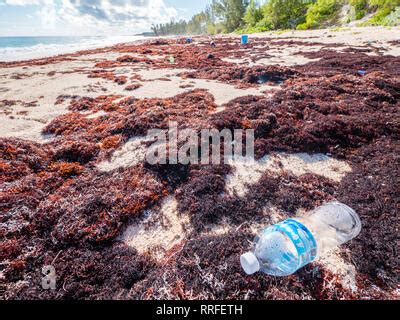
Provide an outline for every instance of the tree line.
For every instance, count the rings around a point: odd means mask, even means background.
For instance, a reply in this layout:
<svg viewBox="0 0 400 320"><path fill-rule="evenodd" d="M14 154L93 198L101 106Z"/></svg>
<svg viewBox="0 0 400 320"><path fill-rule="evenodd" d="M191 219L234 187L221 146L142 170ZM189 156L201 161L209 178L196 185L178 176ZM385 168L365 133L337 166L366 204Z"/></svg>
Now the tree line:
<svg viewBox="0 0 400 320"><path fill-rule="evenodd" d="M262 3L256 0L214 0L203 11L195 15L189 20L172 21L164 24L156 24L152 26L152 31L157 35L181 35L212 34L236 32L259 32L271 30L290 29L314 29L332 26L343 25L357 20L359 25L400 25L400 0L267 0Z"/></svg>

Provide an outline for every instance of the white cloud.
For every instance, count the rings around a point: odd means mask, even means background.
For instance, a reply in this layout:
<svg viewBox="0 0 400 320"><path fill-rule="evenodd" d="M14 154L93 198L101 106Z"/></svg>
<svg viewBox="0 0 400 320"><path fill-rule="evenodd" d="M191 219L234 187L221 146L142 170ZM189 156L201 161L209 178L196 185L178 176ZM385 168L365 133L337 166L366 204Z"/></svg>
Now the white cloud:
<svg viewBox="0 0 400 320"><path fill-rule="evenodd" d="M37 15L41 18L41 22L44 28L53 29L56 27L57 18L57 14L56 7L54 1L48 0L42 0L43 4L41 8L37 11Z"/></svg>
<svg viewBox="0 0 400 320"><path fill-rule="evenodd" d="M110 24L132 22L149 22L168 21L177 15L176 9L166 6L163 0L80 0L63 0L62 3L61 13L65 15L71 15L79 17L93 19L101 22Z"/></svg>
<svg viewBox="0 0 400 320"><path fill-rule="evenodd" d="M32 5L37 5L41 4L42 1L40 0L6 0L3 2L7 5L21 6Z"/></svg>
<svg viewBox="0 0 400 320"><path fill-rule="evenodd" d="M2 0L7 5L22 6L33 5L40 6L37 10L37 14L40 18L44 28L52 29L58 24L59 28L67 29L71 31L75 34L80 33L84 34L103 33L131 34L140 31L148 30L152 23L162 23L167 22L178 16L176 9L165 5L164 0L60 0L56 1L50 0Z"/></svg>

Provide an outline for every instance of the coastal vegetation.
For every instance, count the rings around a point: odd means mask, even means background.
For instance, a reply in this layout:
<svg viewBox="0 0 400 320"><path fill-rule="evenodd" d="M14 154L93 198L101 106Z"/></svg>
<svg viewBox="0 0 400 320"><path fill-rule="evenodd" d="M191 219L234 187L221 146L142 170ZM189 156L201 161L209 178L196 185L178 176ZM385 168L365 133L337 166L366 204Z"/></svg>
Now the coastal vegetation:
<svg viewBox="0 0 400 320"><path fill-rule="evenodd" d="M195 15L189 20L172 21L168 23L153 25L151 30L157 35L210 34L241 32L252 33L273 30L295 29L301 30L343 26L349 25L360 26L378 25L389 26L400 25L400 0L269 0L265 1L249 0L213 0L211 4L203 11Z"/></svg>

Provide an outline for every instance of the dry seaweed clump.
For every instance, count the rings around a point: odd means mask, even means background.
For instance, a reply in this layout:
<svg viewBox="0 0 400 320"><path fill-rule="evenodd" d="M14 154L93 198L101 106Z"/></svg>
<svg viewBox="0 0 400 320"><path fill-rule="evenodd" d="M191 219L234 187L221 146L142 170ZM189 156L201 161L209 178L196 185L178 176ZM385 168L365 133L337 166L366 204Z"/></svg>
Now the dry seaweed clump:
<svg viewBox="0 0 400 320"><path fill-rule="evenodd" d="M236 99L227 104L225 110L213 116L212 121L218 127L247 126L256 129L257 134L256 145L256 154L261 157L271 151L281 151L331 152L338 155L371 142L382 136L390 136L399 137L400 129L400 124L398 116L399 108L398 91L399 93L398 80L387 80L378 74L372 74L363 78L346 75L338 75L330 77L306 78L300 77L286 83L284 89L276 93L272 98L254 97L245 97Z"/></svg>
<svg viewBox="0 0 400 320"><path fill-rule="evenodd" d="M145 135L149 129L166 129L171 121L177 122L181 128L189 125L188 120L190 117L190 128L208 128L207 119L209 114L216 110L217 106L214 101L214 97L205 90L197 89L166 99L147 99L139 100L131 97L121 99L117 96L101 96L97 98L82 98L71 101L70 108L72 112L57 118L47 125L43 132L47 134L53 134L57 136L79 138L82 140L98 143L115 135L122 135L126 138L137 136ZM96 112L101 111L108 112L105 116L89 119L86 115L79 112L84 110Z"/></svg>
<svg viewBox="0 0 400 320"><path fill-rule="evenodd" d="M35 144L19 140L20 141L14 141L10 139L0 139L0 153L1 157L0 162L0 183L11 182L21 177L33 172L39 172L42 168L48 164L49 150L45 148L41 148Z"/></svg>
<svg viewBox="0 0 400 320"><path fill-rule="evenodd" d="M134 84L129 85L124 89L127 91L133 91L141 87L142 85L138 83L134 83Z"/></svg>
<svg viewBox="0 0 400 320"><path fill-rule="evenodd" d="M363 228L360 236L349 245L352 253L352 258L361 274L367 274L371 277L367 280L377 283L384 288L384 292L395 292L398 282L398 274L399 270L397 254L398 247L397 243L399 220L398 211L400 200L398 187L400 182L400 145L398 139L382 138L371 144L361 148L353 155L354 170L344 180L338 191L338 199L350 205L358 212L363 223ZM363 284L363 291L369 291L368 284Z"/></svg>
<svg viewBox="0 0 400 320"><path fill-rule="evenodd" d="M6 275L16 280L22 278L22 271L28 267L33 269L26 281L13 286L13 293L11 297L7 292L5 298L22 299L65 299L69 300L86 299L98 300L103 299L127 299L130 288L137 282L143 279L156 264L147 256L139 255L135 250L117 242L113 246L92 250L85 248L67 248L57 251L47 250L42 254L33 256L18 269L15 265L12 272ZM41 270L44 265L53 265L57 271L56 290L43 290L40 286L43 276Z"/></svg>
<svg viewBox="0 0 400 320"><path fill-rule="evenodd" d="M374 72L380 72L385 74L387 80L394 80L398 78L400 66L399 66L400 58L388 55L371 56L364 53L342 53L331 50L319 50L321 51L309 52L298 52L297 54L304 56L311 59L319 59L302 66L297 67L298 70L306 73L307 75L312 76L313 74L329 76L333 76L339 74L349 74L359 76L363 76L358 73L358 71L363 70L368 74Z"/></svg>
<svg viewBox="0 0 400 320"><path fill-rule="evenodd" d="M96 70L92 71L89 75L89 78L100 78L110 80L117 83L118 85L122 85L127 83L127 79L128 80L126 76L118 76L113 73L114 72L108 71L103 71L101 68L100 70Z"/></svg>
<svg viewBox="0 0 400 320"><path fill-rule="evenodd" d="M67 144L53 148L49 145L41 146L18 140L2 140L4 153L2 158L6 165L14 167L16 163L21 169L18 174L6 170L1 172L0 214L1 236L1 270L6 284L6 296L10 298L80 298L98 295L106 299L105 289L110 295L110 272L117 266L133 265L136 273L129 276L124 272L113 275L119 279L115 285L128 286L145 274L149 259L137 255L123 245L118 246L113 242L130 219L140 216L146 208L151 207L167 194L165 186L150 173L141 167L100 174L87 163L88 159L78 152L94 154L90 144ZM40 288L41 270L45 262L43 256L51 255L55 259L65 259L59 266L56 262L58 275L62 275L68 283L58 287L58 291L46 292ZM104 290L101 284L100 278L104 280ZM110 260L114 260L114 267L109 264ZM139 271L137 266L142 266L144 271ZM67 286L72 286L70 290L64 291ZM120 257L119 251L126 256ZM78 290L77 285L84 288ZM95 279L91 273L96 273Z"/></svg>
<svg viewBox="0 0 400 320"><path fill-rule="evenodd" d="M291 69L277 66L259 67L247 67L227 66L215 67L208 66L191 72L185 72L180 75L184 78L196 78L214 80L226 83L236 84L238 87L243 88L264 84L275 85L280 85L286 80L298 75L299 73Z"/></svg>

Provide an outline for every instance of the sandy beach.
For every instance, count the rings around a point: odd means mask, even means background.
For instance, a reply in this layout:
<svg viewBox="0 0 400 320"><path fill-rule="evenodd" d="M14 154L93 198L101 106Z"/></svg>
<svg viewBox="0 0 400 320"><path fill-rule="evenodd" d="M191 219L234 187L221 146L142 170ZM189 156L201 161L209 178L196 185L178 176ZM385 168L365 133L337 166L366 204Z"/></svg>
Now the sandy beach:
<svg viewBox="0 0 400 320"><path fill-rule="evenodd" d="M154 38L144 41L29 61L0 62L0 231L2 238L0 285L6 298L83 299L399 299L396 239L398 235L399 169L400 28L365 27L330 30L271 32L251 35L248 46L241 46L239 36L195 37L189 45L183 37ZM255 234L266 226L305 212L331 199L342 201L358 211L363 223L363 231L358 238L289 277L275 279L264 275L247 276L240 270L239 255L248 249ZM149 166L145 160L148 129L167 127L169 121L177 121L179 128L255 129L256 161L249 163L245 158L215 166L188 165ZM54 264L61 287L54 291L40 290L41 266L47 263Z"/></svg>

